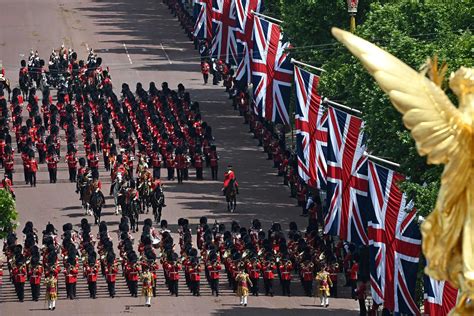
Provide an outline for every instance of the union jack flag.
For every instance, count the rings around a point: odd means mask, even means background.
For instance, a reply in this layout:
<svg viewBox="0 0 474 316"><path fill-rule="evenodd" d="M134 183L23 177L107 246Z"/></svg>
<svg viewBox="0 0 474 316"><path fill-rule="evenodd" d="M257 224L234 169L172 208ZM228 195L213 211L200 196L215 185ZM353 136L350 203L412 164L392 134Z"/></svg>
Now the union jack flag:
<svg viewBox="0 0 474 316"><path fill-rule="evenodd" d="M415 290L419 259L421 248L421 234L416 218L416 212L410 202L407 204L405 195L401 192L397 185L405 177L393 171L369 161L369 190L372 203L369 211L368 234L369 238L370 274L371 290L374 303L382 305L390 311L396 313L402 313L410 315L420 315L415 299Z"/></svg>
<svg viewBox="0 0 474 316"><path fill-rule="evenodd" d="M366 148L363 131L363 121L359 118L333 108L328 107L328 140L327 163L327 195L330 199L325 217L325 233L338 236L342 239L361 245L368 245L368 240L366 229L366 211L368 203L367 158L364 154Z"/></svg>
<svg viewBox="0 0 474 316"><path fill-rule="evenodd" d="M237 64L238 54L237 50L236 33L237 21L235 4L235 0L213 0L213 10L212 19L213 27L212 52L213 58L224 60L226 63Z"/></svg>
<svg viewBox="0 0 474 316"><path fill-rule="evenodd" d="M254 94L254 100L262 116L266 119L270 121L289 125L288 109L290 100L293 66L285 50L289 47L289 43L282 43L282 34L279 26L255 16L254 18L252 62L251 65Z"/></svg>
<svg viewBox="0 0 474 316"><path fill-rule="evenodd" d="M206 39L209 43L212 38L212 0L194 0L193 16L195 24L194 25L194 30L193 34L195 38L202 39Z"/></svg>
<svg viewBox="0 0 474 316"><path fill-rule="evenodd" d="M297 99L296 102L296 114L295 118L296 136L296 148L298 159L298 171L301 178L311 186L315 186L320 189L325 189L326 185L326 180L327 166L326 162L328 129L327 126L327 114L321 104L321 98L317 92L319 77L295 66L295 86Z"/></svg>
<svg viewBox="0 0 474 316"><path fill-rule="evenodd" d="M451 310L455 307L458 293L458 289L454 288L449 282L435 280L425 274L424 285L424 313L428 315L440 316L444 316L448 315Z"/></svg>
<svg viewBox="0 0 474 316"><path fill-rule="evenodd" d="M259 13L263 11L263 0L235 0L235 4L237 17L237 28L236 33L238 57L238 65L235 76L236 80L251 83L251 59L250 52L253 48L252 34L254 23L254 15L251 11Z"/></svg>

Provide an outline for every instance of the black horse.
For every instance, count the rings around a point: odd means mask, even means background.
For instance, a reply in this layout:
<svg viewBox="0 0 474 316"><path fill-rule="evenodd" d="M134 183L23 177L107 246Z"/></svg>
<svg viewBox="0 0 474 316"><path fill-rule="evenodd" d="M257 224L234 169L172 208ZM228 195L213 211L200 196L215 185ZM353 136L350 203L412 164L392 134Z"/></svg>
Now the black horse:
<svg viewBox="0 0 474 316"><path fill-rule="evenodd" d="M230 212L234 212L236 208L237 202L236 196L237 192L237 188L236 186L235 179L231 179L227 187L225 188L224 193L227 203L227 210Z"/></svg>
<svg viewBox="0 0 474 316"><path fill-rule="evenodd" d="M105 198L103 194L100 190L97 190L92 193L90 200L90 205L91 209L92 209L96 224L100 223L101 214L102 208L105 204Z"/></svg>
<svg viewBox="0 0 474 316"><path fill-rule="evenodd" d="M162 209L164 205L164 194L162 189L161 186L157 186L152 192L150 198L153 211L154 218L156 223L160 223L161 219L162 211Z"/></svg>

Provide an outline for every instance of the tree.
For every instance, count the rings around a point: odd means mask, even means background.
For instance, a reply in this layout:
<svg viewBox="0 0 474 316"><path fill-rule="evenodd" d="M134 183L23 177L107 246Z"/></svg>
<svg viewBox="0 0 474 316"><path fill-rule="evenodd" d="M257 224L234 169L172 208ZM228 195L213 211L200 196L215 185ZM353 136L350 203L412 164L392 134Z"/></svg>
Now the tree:
<svg viewBox="0 0 474 316"><path fill-rule="evenodd" d="M401 187L409 194L414 193L417 207L421 215L425 216L431 212L436 200L442 166L428 166L424 158L419 157L414 142L402 123L401 116L391 105L387 96L380 90L375 82L361 66L362 65L344 49L334 51L327 62L323 66L328 72L322 76L320 89L321 93L363 111L363 118L366 123L365 131L368 137L368 148L375 154L401 163L401 172L408 176L409 180ZM388 4L373 3L365 21L357 30L358 35L382 47L402 60L415 69L419 69L430 56L438 55L440 59L448 61L449 71L454 71L462 65L472 65L471 49L474 45L474 39L469 28L470 24L471 10L466 1L450 2L427 1L423 3L406 0Z"/></svg>
<svg viewBox="0 0 474 316"><path fill-rule="evenodd" d="M15 221L17 220L18 214L16 210L15 200L13 198L11 194L4 189L0 189L0 239L6 238L9 232L15 229L17 225Z"/></svg>

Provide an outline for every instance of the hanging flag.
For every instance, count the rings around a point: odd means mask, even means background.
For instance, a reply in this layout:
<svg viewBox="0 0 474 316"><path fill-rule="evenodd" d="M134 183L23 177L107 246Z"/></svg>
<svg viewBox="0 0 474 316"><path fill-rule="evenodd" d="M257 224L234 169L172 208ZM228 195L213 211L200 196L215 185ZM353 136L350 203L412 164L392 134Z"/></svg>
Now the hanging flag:
<svg viewBox="0 0 474 316"><path fill-rule="evenodd" d="M421 245L421 233L416 218L416 211L406 200L405 196L398 187L398 183L404 179L402 175L369 161L369 190L372 203L369 208L368 227L370 266L371 293L375 304L382 305L390 311L396 313L403 313L409 315L421 315L414 299L416 282Z"/></svg>
<svg viewBox="0 0 474 316"><path fill-rule="evenodd" d="M435 280L425 274L424 281L424 314L428 315L439 316L444 316L448 315L451 310L455 307L458 293L458 289L454 288L449 282Z"/></svg>
<svg viewBox="0 0 474 316"><path fill-rule="evenodd" d="M270 121L289 125L288 109L290 100L293 66L288 55L285 51L289 47L289 43L282 43L282 34L279 26L255 16L254 19L253 38L254 42L253 46L251 67L252 73L252 80L254 92L254 100L260 113L265 119Z"/></svg>
<svg viewBox="0 0 474 316"><path fill-rule="evenodd" d="M327 162L327 195L329 199L327 211L325 215L325 233L338 236L342 239L361 245L368 245L368 240L366 229L367 224L366 215L368 202L367 162L367 158L364 154L366 149L363 131L363 123L361 119L329 106L328 111L328 139Z"/></svg>
<svg viewBox="0 0 474 316"><path fill-rule="evenodd" d="M236 66L238 57L236 37L237 20L236 13L235 0L213 0L213 6L212 21L213 27L212 52L212 56L217 59L221 59L227 63L230 63Z"/></svg>
<svg viewBox="0 0 474 316"><path fill-rule="evenodd" d="M298 160L298 171L301 178L310 185L322 189L326 189L326 179L327 167L326 163L328 130L327 125L327 114L321 104L321 98L317 92L319 77L295 66L296 111L295 121L296 135L296 149Z"/></svg>
<svg viewBox="0 0 474 316"><path fill-rule="evenodd" d="M237 17L237 24L236 35L237 41L238 61L237 65L238 65L235 75L236 80L243 82L247 84L251 82L251 59L250 52L253 48L252 34L254 23L254 16L253 12L259 13L263 11L263 0L235 0L236 13Z"/></svg>
<svg viewBox="0 0 474 316"><path fill-rule="evenodd" d="M195 38L202 39L206 39L209 43L212 38L212 0L194 0L193 16L194 18L194 30L193 34Z"/></svg>

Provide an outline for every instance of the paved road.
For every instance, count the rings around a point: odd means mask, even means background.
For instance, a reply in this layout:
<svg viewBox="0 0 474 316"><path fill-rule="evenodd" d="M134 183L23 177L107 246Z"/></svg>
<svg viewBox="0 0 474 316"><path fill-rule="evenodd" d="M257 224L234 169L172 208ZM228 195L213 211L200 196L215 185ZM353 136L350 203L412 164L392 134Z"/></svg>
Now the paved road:
<svg viewBox="0 0 474 316"><path fill-rule="evenodd" d="M213 128L220 157L220 178L227 163L233 164L241 187L237 212L232 214L226 212L224 200L220 193L221 182L206 180L200 182L189 181L181 185L172 182L166 183L167 207L163 214L175 232L178 217L188 217L192 223L197 223L202 215L208 216L209 220L228 223L234 219L247 226L253 218L259 218L267 229L272 222L279 221L285 228L290 221L297 221L302 229L306 219L299 216L301 210L295 206L295 200L289 198L288 188L284 187L264 155L247 132L248 128L232 108L222 88L202 84L197 54L177 22L159 0L86 0L80 1L60 0L0 0L0 57L9 78L16 82L19 60L27 56L31 48L38 49L42 58L48 58L52 47L58 47L63 43L74 48L83 60L87 55L87 48L92 47L110 67L115 90L119 94L121 82L127 82L133 88L137 82L142 82L146 88L150 81L160 82L167 81L173 89L181 82L191 93L192 99L200 102L204 118ZM290 298L279 296L250 298L250 306L244 309L237 305L237 298L228 290L218 299L205 295L199 298L191 296L183 289L179 298L169 297L162 286L151 310L143 307L143 300L130 298L124 289L114 301L101 294L96 301L84 298L74 301L59 300L55 314L111 314L128 313L141 314L158 311L174 315L188 313L199 315L235 315L244 312L253 315L355 315L356 304L353 300L333 299L329 309L321 309L314 306L314 299L301 296L300 285L295 283L294 288L299 290ZM73 184L68 182L67 167L63 162L58 172L58 184L49 184L46 167L41 165L36 189L21 184L21 165L16 165L15 185L21 227L27 220L31 220L41 229L50 221L60 229L63 223L70 222L77 226L83 215ZM32 312L40 314L48 312L44 302L16 302L10 285L4 286L0 291L0 315L21 315ZM120 218L113 215L112 200L106 200L109 204L103 213L103 218L115 229ZM104 192L108 192L110 180L103 177ZM205 169L204 178L210 179L210 171Z"/></svg>

